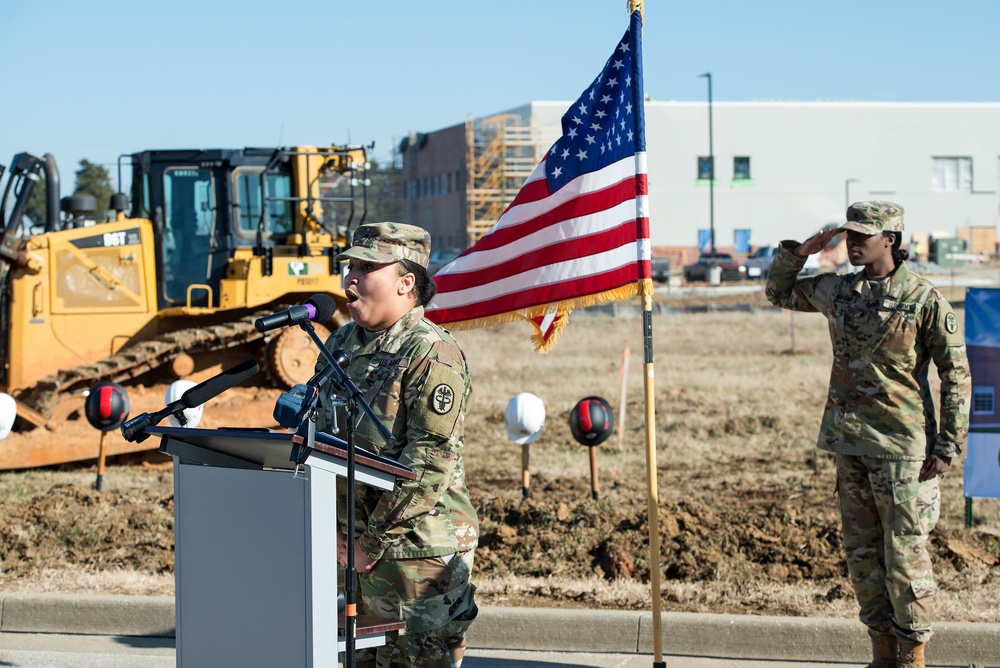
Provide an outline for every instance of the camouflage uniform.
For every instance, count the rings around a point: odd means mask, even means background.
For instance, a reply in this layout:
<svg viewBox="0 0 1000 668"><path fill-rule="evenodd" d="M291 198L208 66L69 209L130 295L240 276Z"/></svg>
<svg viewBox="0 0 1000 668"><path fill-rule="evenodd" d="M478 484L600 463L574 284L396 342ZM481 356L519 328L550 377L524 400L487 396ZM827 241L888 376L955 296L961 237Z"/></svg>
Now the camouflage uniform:
<svg viewBox="0 0 1000 668"><path fill-rule="evenodd" d="M387 492L362 485L356 491L356 541L376 563L372 570L359 576L362 605L367 614L407 621L406 630L384 647L358 652L358 665L453 666L459 663L465 647L465 632L477 615L470 575L473 565L473 551L478 541L478 519L466 486L462 456L464 425L472 389L466 358L450 333L423 318L423 306L416 306L389 328L373 336L354 322L339 329L325 343L330 350L343 349L352 355L345 369L381 421L394 436L395 444L387 448L370 419L358 418L354 444L413 468L417 480L400 482ZM355 234L354 246L341 256L384 262L387 255L426 264L429 239L420 242L421 229L409 226L387 223L362 226ZM326 401L317 427L326 429L332 414ZM400 244L385 243L397 237Z"/></svg>
<svg viewBox="0 0 1000 668"><path fill-rule="evenodd" d="M805 261L791 252L799 243L785 240L769 271L765 295L772 304L793 310L823 313L827 319L835 358L817 447L836 454L839 503L848 568L861 609L860 616L872 635L895 636L923 643L931 637L932 597L936 590L926 541L939 516L940 496L937 476L921 482L918 477L923 461L932 453L952 460L960 455L968 432L971 382L963 335L952 307L931 283L910 271L902 261L885 281L869 281L863 271L847 275L826 274L796 278ZM861 203L883 206L854 216L845 228L871 233L873 218L879 230L902 230L902 207L885 203ZM941 423L938 429L928 379L929 361L934 360L941 382Z"/></svg>

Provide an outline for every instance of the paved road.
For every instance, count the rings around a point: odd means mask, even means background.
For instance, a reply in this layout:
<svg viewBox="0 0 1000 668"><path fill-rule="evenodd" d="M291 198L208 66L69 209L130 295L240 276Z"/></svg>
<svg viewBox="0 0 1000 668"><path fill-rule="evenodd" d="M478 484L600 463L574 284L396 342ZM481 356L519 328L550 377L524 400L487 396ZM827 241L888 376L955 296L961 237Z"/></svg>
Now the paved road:
<svg viewBox="0 0 1000 668"><path fill-rule="evenodd" d="M173 668L175 663L174 638L158 638L17 633L0 633L0 667L41 668Z"/></svg>
<svg viewBox="0 0 1000 668"><path fill-rule="evenodd" d="M89 636L54 634L0 633L0 667L37 668L173 668L175 664L174 640L170 638L146 638L115 636ZM492 650L476 649L469 651L462 668L649 668L652 664L652 656L613 653L601 654L577 652ZM683 657L664 656L668 668L821 668L846 664Z"/></svg>

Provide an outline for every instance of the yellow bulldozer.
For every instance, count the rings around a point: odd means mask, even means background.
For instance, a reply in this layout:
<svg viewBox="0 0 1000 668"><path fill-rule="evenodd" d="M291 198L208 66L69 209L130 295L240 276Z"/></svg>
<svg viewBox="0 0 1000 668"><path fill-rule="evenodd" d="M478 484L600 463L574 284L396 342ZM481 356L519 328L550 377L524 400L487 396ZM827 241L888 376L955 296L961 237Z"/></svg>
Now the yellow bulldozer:
<svg viewBox="0 0 1000 668"><path fill-rule="evenodd" d="M258 358L274 386L289 387L309 380L318 350L299 327L257 333L254 319L324 292L333 296L341 310L330 322L313 324L321 337L345 319L341 269L333 257L343 249L352 229L365 221L369 165L364 145L319 147L167 150L148 150L120 157L118 167L119 185L123 168L131 171L130 195L112 194L109 212L96 212L96 198L86 194L60 198L58 169L53 156L14 155L0 201L0 389L17 399L16 432L54 425L79 411L85 392L98 381L141 382L148 378L182 379L227 359ZM44 465L93 456L70 451L25 457L0 452L0 469ZM44 188L46 220L30 220L24 215L33 188Z"/></svg>

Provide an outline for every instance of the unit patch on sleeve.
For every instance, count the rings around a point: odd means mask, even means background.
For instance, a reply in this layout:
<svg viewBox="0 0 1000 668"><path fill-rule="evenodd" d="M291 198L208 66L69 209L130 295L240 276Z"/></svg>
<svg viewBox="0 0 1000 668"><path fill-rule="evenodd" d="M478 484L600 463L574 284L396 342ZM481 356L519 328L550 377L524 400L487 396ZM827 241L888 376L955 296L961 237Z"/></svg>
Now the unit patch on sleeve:
<svg viewBox="0 0 1000 668"><path fill-rule="evenodd" d="M455 391L448 385L444 384L440 384L433 388L431 396L431 407L433 411L441 415L445 415L451 411L455 404Z"/></svg>
<svg viewBox="0 0 1000 668"><path fill-rule="evenodd" d="M465 386L464 377L450 366L436 361L432 361L423 389L412 408L411 421L413 426L446 439L451 435L462 412L462 403Z"/></svg>
<svg viewBox="0 0 1000 668"><path fill-rule="evenodd" d="M958 329L957 318L953 312L948 312L945 318L945 327L947 332L951 334L956 333Z"/></svg>

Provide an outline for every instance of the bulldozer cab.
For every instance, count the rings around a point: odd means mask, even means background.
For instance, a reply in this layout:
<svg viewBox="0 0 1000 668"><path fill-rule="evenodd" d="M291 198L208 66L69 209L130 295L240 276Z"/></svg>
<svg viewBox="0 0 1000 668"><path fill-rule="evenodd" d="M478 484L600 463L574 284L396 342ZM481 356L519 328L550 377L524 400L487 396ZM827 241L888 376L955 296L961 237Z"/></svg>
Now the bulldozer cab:
<svg viewBox="0 0 1000 668"><path fill-rule="evenodd" d="M292 254L304 257L326 257L332 266L334 255L344 247L350 228L363 221L367 162L364 147L330 148L301 147L284 149L221 149L190 151L168 150L145 151L132 155L132 217L152 219L158 245L156 256L159 307L219 307L223 304L221 284L233 258L246 253L262 258L264 276L272 274L274 254Z"/></svg>

